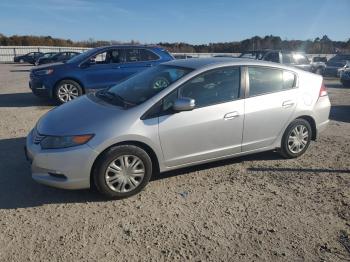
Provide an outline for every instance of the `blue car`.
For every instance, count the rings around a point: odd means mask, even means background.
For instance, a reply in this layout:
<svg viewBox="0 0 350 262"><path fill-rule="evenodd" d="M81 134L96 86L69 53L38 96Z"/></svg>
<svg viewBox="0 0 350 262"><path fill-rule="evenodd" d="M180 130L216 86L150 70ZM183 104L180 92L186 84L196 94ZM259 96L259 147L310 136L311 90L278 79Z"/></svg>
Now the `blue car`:
<svg viewBox="0 0 350 262"><path fill-rule="evenodd" d="M63 63L57 63L35 67L30 71L30 77L29 86L34 94L41 97L53 98L60 103L65 103L84 94L109 87L132 75L155 65L175 59L167 51L160 47L152 46L126 46L114 46L102 47L89 50ZM166 78L159 80L158 85L162 85Z"/></svg>

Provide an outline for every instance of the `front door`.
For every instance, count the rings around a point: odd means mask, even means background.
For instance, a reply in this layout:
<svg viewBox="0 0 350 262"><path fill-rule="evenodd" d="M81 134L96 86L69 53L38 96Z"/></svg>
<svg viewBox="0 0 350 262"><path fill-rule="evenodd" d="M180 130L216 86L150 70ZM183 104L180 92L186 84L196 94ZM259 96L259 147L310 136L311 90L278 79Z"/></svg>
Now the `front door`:
<svg viewBox="0 0 350 262"><path fill-rule="evenodd" d="M197 107L191 111L175 113L170 113L159 117L159 133L161 145L166 166L171 167L213 159L241 152L241 147L244 113L244 100L239 98L240 86L240 67L225 67L225 68L208 71L193 78L163 100L163 110L168 110L177 96L194 98Z"/></svg>
<svg viewBox="0 0 350 262"><path fill-rule="evenodd" d="M127 76L125 70L121 67L124 63L124 58L123 50L119 49L110 49L105 51L90 58L91 62L90 65L81 69L81 74L83 74L84 86L89 89L99 89L109 87L115 84L123 79Z"/></svg>

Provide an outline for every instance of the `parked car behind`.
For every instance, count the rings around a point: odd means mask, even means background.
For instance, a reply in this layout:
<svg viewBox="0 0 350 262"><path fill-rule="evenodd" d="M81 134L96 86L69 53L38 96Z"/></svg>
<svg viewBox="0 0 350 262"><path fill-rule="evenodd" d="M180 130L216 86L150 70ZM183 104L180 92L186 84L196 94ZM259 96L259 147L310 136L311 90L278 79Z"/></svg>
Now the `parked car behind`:
<svg viewBox="0 0 350 262"><path fill-rule="evenodd" d="M243 52L237 57L241 58L250 59L263 60L264 55L268 52L272 50L254 50L256 51L251 51Z"/></svg>
<svg viewBox="0 0 350 262"><path fill-rule="evenodd" d="M57 52L49 52L45 53L35 61L35 64L36 66L39 65L39 61L42 59L50 58L51 57L57 54Z"/></svg>
<svg viewBox="0 0 350 262"><path fill-rule="evenodd" d="M43 55L45 55L41 52L31 52L24 55L16 56L14 58L14 62L25 63L29 63L34 65L37 59Z"/></svg>
<svg viewBox="0 0 350 262"><path fill-rule="evenodd" d="M43 56L38 59L36 63L36 65L40 65L45 64L59 62L65 62L77 55L81 53L77 52L74 52L71 51L67 52L60 52L56 53L51 56L46 56L48 57Z"/></svg>
<svg viewBox="0 0 350 262"><path fill-rule="evenodd" d="M124 198L137 193L145 187L153 174L207 162L264 151L277 149L285 158L295 158L305 153L311 141L316 139L329 122L330 102L321 76L309 73L292 67L253 60L218 58L194 59L176 60L159 65L142 72L110 88L86 95L54 109L41 118L26 140L27 156L32 163L32 176L37 182L56 187L73 189L88 188L94 184L101 193L113 198ZM157 85L158 79L163 79L163 85Z"/></svg>
<svg viewBox="0 0 350 262"><path fill-rule="evenodd" d="M324 73L325 76L338 77L339 77L339 73L338 70L346 65L347 61L350 61L350 54L338 54L336 55L327 61L326 66Z"/></svg>
<svg viewBox="0 0 350 262"><path fill-rule="evenodd" d="M248 58L266 61L270 61L272 62L284 64L289 66L293 66L307 71L312 71L312 67L309 60L308 59L305 54L297 52L290 52L275 50L258 50L256 51L251 51L242 53L239 57L242 58Z"/></svg>
<svg viewBox="0 0 350 262"><path fill-rule="evenodd" d="M341 72L340 76L340 80L344 88L345 87L350 87L350 67L349 67L345 69Z"/></svg>
<svg viewBox="0 0 350 262"><path fill-rule="evenodd" d="M109 46L92 49L74 57L64 63L57 63L39 66L32 69L30 73L30 78L29 85L35 95L56 99L60 103L64 103L84 94L108 87L109 87L130 76L145 69L159 64L174 59L167 51L162 48L154 46Z"/></svg>
<svg viewBox="0 0 350 262"><path fill-rule="evenodd" d="M318 56L316 57L312 57L311 60L311 71L317 74L322 75L324 74L325 66L326 68L327 59L326 57L322 57Z"/></svg>

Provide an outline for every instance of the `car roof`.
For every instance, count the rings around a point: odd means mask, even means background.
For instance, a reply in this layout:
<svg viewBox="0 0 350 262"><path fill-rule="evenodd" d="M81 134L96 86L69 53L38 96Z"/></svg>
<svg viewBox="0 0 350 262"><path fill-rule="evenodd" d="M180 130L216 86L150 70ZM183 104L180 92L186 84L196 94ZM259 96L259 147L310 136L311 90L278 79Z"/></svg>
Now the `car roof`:
<svg viewBox="0 0 350 262"><path fill-rule="evenodd" d="M207 67L224 66L250 65L276 67L296 71L300 71L295 68L283 65L283 64L266 61L250 59L237 58L227 57L213 57L209 58L191 58L189 59L173 60L162 64L188 68L195 69L195 70Z"/></svg>
<svg viewBox="0 0 350 262"><path fill-rule="evenodd" d="M117 48L151 48L162 49L161 47L154 45L126 45L120 44L122 45L113 45L97 47L96 49L100 50L104 49Z"/></svg>

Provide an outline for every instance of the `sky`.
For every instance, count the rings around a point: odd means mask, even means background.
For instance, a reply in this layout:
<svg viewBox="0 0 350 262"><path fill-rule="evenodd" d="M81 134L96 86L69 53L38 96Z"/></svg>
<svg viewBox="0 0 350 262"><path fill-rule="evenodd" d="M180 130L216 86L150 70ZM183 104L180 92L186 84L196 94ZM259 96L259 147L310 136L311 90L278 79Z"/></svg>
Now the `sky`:
<svg viewBox="0 0 350 262"><path fill-rule="evenodd" d="M206 44L212 42L220 42L239 41L256 35L263 36L272 34L288 40L295 39L305 40L326 35L333 40L343 41L350 39L350 0L204 0L59 0L0 0L0 33L7 35L48 35L55 37L75 40L87 40L91 38L95 40L114 40L125 41L136 40L142 43L175 42L185 42L195 44Z"/></svg>

